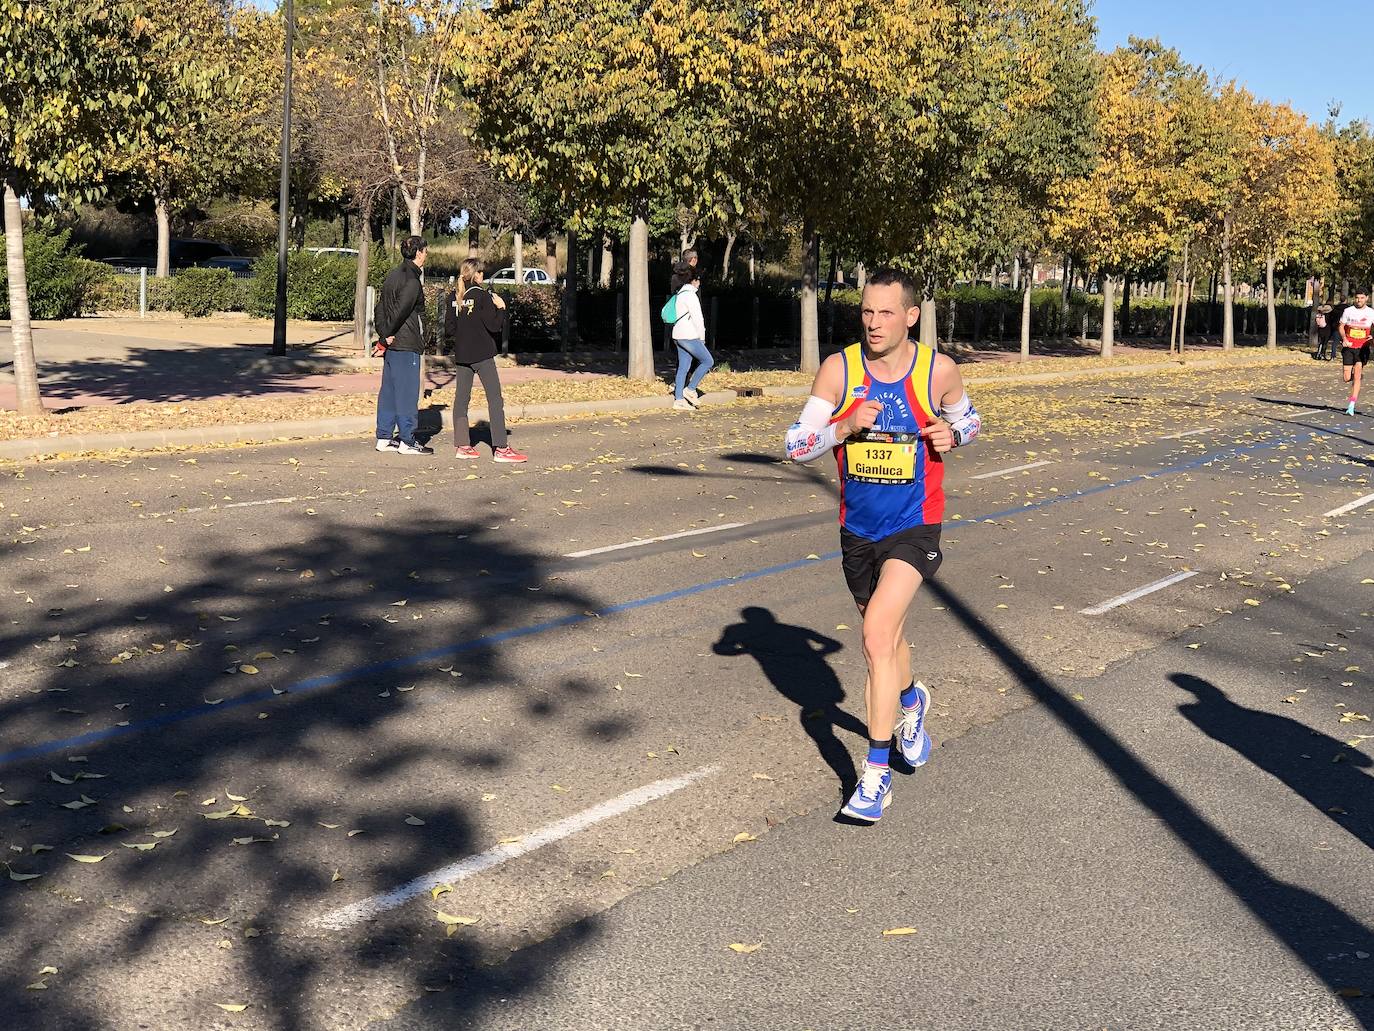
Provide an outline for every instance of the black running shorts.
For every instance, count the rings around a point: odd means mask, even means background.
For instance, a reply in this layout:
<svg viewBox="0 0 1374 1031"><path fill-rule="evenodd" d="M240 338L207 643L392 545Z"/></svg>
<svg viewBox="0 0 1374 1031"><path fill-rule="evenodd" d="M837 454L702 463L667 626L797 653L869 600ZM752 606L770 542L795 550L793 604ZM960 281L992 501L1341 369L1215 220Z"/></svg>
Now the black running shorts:
<svg viewBox="0 0 1374 1031"><path fill-rule="evenodd" d="M914 567L924 579L931 579L939 568L943 557L940 548L941 524L926 524L902 531L877 541L872 541L841 528L842 564L847 584L856 602L861 605L866 604L876 588L883 564L890 559L898 559Z"/></svg>
<svg viewBox="0 0 1374 1031"><path fill-rule="evenodd" d="M1342 346L1342 364L1346 367L1353 366L1358 363L1363 366L1369 363L1371 346L1368 342L1359 347Z"/></svg>

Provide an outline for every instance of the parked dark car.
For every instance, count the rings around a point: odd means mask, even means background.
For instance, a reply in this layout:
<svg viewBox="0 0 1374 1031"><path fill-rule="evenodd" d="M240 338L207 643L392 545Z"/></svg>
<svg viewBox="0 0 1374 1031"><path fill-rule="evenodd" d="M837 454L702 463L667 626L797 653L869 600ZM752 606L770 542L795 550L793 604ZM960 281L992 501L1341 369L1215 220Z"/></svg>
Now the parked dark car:
<svg viewBox="0 0 1374 1031"><path fill-rule="evenodd" d="M237 265L210 266L209 262L224 259L237 259L251 263L251 259L243 259L227 245L211 240L195 238L172 238L169 242L169 263L172 270L197 266L220 267L232 267L237 270ZM156 239L146 238L140 241L137 254L133 256L100 259L117 270L135 272L143 268L155 269L157 248Z"/></svg>

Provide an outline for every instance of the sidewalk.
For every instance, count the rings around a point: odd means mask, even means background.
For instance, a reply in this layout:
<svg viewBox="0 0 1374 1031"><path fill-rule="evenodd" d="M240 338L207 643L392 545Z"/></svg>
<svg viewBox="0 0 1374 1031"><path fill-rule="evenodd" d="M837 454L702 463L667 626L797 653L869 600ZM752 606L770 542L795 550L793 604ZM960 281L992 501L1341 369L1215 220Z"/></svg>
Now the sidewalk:
<svg viewBox="0 0 1374 1031"><path fill-rule="evenodd" d="M380 376L379 364L352 353L350 324L288 323L288 356L274 359L269 353L271 322L239 316L207 319L102 317L34 325L46 418L19 418L11 363L0 361L0 458L21 459L54 453L368 433ZM656 350L658 382L635 382L623 376L625 355L608 352L525 355L500 370L509 421L599 412L645 410L670 406L674 357ZM1105 360L1077 341L1039 343L1027 364L1007 345L956 349L967 380L1026 383L1156 369L1179 362L1149 343L1119 346L1115 358ZM704 386L717 402L744 395L806 396L811 378L796 371L794 353L770 352L722 353ZM1281 364L1302 359L1291 345L1275 354L1247 345L1228 356L1216 344L1188 347L1187 365L1192 368ZM427 429L441 428L453 401L453 375L445 358L427 358L422 403ZM478 386L473 392L473 419L484 418L485 396Z"/></svg>

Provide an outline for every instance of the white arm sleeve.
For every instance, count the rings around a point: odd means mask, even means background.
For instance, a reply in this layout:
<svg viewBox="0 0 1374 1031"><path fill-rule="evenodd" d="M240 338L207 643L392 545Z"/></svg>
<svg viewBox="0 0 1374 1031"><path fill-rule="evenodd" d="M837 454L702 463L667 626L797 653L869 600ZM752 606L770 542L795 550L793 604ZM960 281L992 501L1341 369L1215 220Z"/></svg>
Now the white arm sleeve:
<svg viewBox="0 0 1374 1031"><path fill-rule="evenodd" d="M808 399L798 420L788 430L785 439L787 455L793 461L808 462L832 450L837 444L836 431L830 420L834 407L832 403L812 394Z"/></svg>
<svg viewBox="0 0 1374 1031"><path fill-rule="evenodd" d="M969 443L978 436L981 426L981 418L965 391L953 405L941 408L940 416L950 425L954 435L954 447Z"/></svg>

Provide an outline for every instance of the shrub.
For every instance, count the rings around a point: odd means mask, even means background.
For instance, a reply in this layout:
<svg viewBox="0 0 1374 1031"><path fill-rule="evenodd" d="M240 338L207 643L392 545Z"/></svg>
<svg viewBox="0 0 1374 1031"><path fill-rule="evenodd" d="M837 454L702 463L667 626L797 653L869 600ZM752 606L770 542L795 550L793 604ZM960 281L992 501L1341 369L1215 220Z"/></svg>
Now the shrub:
<svg viewBox="0 0 1374 1031"><path fill-rule="evenodd" d="M233 276L229 269L209 268L188 268L177 274L172 281L172 304L176 310L189 317L205 317L215 312L231 310L235 307L236 294Z"/></svg>
<svg viewBox="0 0 1374 1031"><path fill-rule="evenodd" d="M69 247L70 229L54 234L32 225L24 233L24 250L30 314L33 319L53 320L80 316L88 307L93 287L103 273L105 267L79 257L79 248ZM4 267L0 267L0 318L10 318L7 272ZM4 238L0 234L0 246Z"/></svg>
<svg viewBox="0 0 1374 1031"><path fill-rule="evenodd" d="M314 255L301 251L287 254L287 314L289 318L306 320L345 321L352 318L357 270L356 258L333 255ZM276 254L270 253L262 256L254 265L254 274L245 308L253 315L269 318L274 313L276 282ZM369 266L369 283L377 288L391 267L387 263L377 263Z"/></svg>

